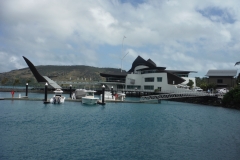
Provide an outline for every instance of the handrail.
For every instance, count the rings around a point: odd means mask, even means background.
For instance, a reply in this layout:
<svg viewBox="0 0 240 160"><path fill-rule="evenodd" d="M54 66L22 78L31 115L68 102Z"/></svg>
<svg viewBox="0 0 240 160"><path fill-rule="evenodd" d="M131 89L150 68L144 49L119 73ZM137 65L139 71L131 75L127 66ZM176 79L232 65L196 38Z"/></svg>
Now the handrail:
<svg viewBox="0 0 240 160"><path fill-rule="evenodd" d="M148 101L155 100L170 99L180 98L191 97L195 97L210 96L217 96L214 94L210 94L203 92L181 92L183 93L178 93L162 94L156 95L142 96L140 99L140 101Z"/></svg>

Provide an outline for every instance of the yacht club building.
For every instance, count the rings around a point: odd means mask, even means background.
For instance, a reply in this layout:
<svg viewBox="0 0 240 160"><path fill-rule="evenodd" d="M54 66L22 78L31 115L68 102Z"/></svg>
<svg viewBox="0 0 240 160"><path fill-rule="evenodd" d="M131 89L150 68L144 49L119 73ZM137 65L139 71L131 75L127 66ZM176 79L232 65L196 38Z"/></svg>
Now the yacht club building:
<svg viewBox="0 0 240 160"><path fill-rule="evenodd" d="M106 82L104 84L109 90L112 86L113 87L118 90L135 90L145 92L152 92L156 91L167 92L174 92L184 86L183 84L189 83L189 79L190 79L194 82L194 86L196 84L195 82L195 78L190 78L188 76L190 72L195 72L193 71L184 71L170 70L166 70L166 67L157 67L156 65L151 59L145 60L140 56L139 56L133 61L131 69L127 72L123 72L111 74L107 73L100 73L101 76L106 78Z"/></svg>

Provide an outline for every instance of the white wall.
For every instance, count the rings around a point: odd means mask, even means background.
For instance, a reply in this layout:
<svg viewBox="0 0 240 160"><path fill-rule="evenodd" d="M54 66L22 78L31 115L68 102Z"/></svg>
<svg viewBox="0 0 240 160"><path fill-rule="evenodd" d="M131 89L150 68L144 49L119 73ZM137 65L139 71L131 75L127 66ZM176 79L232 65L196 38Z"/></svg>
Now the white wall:
<svg viewBox="0 0 240 160"><path fill-rule="evenodd" d="M144 85L152 85L154 86L154 90L158 88L159 87L161 87L162 92L163 91L170 90L174 90L176 88L175 85L169 85L168 82L167 77L167 73L150 73L148 74L128 74L126 78L126 87L127 89L127 85L136 85L141 86L141 90L144 90ZM154 77L154 82L145 82L145 78L149 78L147 77ZM162 77L162 82L157 82L157 77ZM131 84L131 79L133 79L135 80L135 84Z"/></svg>
<svg viewBox="0 0 240 160"><path fill-rule="evenodd" d="M194 82L193 87L196 87L196 79L195 78L185 77L180 77L186 80L181 84L186 84L190 81L188 80L192 80Z"/></svg>
<svg viewBox="0 0 240 160"><path fill-rule="evenodd" d="M140 72L136 70L147 68L150 68L148 66L140 65L134 68L134 73Z"/></svg>

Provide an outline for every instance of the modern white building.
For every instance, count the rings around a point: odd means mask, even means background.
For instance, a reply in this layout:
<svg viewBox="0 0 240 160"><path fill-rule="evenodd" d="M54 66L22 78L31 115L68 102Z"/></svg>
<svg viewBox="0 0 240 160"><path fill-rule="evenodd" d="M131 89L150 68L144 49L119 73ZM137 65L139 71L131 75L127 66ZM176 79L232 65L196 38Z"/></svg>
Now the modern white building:
<svg viewBox="0 0 240 160"><path fill-rule="evenodd" d="M189 79L191 79L194 83L194 87L195 85L195 78L190 78L188 76L190 72L195 72L193 71L184 71L170 70L166 70L166 67L157 67L156 65L151 59L145 60L142 57L138 56L132 64L131 68L128 72L122 73L123 72L111 74L105 73L100 73L101 76L106 78L106 82L105 85L109 88L113 87L118 90L135 91L133 90L144 92L152 92L156 91L167 92L180 92L184 90L186 90L186 85L189 81Z"/></svg>

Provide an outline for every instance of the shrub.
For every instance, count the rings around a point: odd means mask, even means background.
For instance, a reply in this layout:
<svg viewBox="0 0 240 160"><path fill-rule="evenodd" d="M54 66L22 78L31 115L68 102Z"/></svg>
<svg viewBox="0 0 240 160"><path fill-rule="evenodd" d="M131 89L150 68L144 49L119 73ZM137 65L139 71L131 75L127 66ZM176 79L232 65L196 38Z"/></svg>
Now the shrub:
<svg viewBox="0 0 240 160"><path fill-rule="evenodd" d="M227 93L225 94L222 101L223 105L230 105L228 104L233 105L240 105L240 87L235 87L235 88L231 90Z"/></svg>

